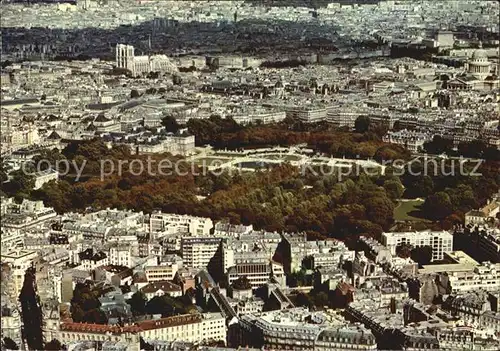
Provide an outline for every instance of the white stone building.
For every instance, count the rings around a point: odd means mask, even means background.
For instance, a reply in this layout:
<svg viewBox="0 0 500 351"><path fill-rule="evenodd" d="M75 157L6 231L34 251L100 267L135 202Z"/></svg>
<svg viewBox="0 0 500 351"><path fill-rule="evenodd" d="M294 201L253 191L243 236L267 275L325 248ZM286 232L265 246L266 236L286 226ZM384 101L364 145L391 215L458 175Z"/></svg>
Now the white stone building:
<svg viewBox="0 0 500 351"><path fill-rule="evenodd" d="M150 215L150 232L153 233L163 231L163 232L174 233L181 232L188 233L199 236L206 236L210 234L210 231L213 227L213 223L210 218L198 217L186 215L173 214L158 212L156 212Z"/></svg>
<svg viewBox="0 0 500 351"><path fill-rule="evenodd" d="M500 211L500 203L496 202L489 202L487 205L477 210L471 210L465 214L465 226L470 224L475 225L484 225L489 221L495 219L497 215Z"/></svg>
<svg viewBox="0 0 500 351"><path fill-rule="evenodd" d="M327 109L319 107L290 107L286 109L286 117L288 117L310 123L318 122L323 121L327 118Z"/></svg>
<svg viewBox="0 0 500 351"><path fill-rule="evenodd" d="M383 141L386 142L402 146L413 152L417 152L424 147L424 143L428 141L432 140L432 135L428 133L417 132L413 131L409 131L405 129L406 130L388 132L383 138Z"/></svg>
<svg viewBox="0 0 500 351"><path fill-rule="evenodd" d="M180 340L193 343L200 343L211 340L220 341L226 341L226 331L225 318L219 313L207 313L199 314L181 315L153 320L147 320L139 322L133 325L118 326L65 322L55 327L52 336L57 335L57 339L64 344L81 341L111 341L124 343L129 351L139 351L139 338L143 338L146 342L151 341L171 341Z"/></svg>
<svg viewBox="0 0 500 351"><path fill-rule="evenodd" d="M342 322L329 315L319 312L310 312L304 308L293 308L280 311L273 311L256 314L249 314L243 315L235 326L236 332L230 335L230 346L247 345L268 350L309 350L314 351L341 350L377 350L377 345L375 337L370 330L360 325L353 325ZM256 333L259 337L255 337Z"/></svg>
<svg viewBox="0 0 500 351"><path fill-rule="evenodd" d="M119 246L110 248L109 253L109 264L128 267L132 267L132 261L133 257L132 253L133 249L131 245L121 245Z"/></svg>
<svg viewBox="0 0 500 351"><path fill-rule="evenodd" d="M34 174L35 178L35 182L34 189L40 189L44 184L49 182L53 180L56 181L59 179L59 174L57 171L48 169L50 170L42 171L38 172Z"/></svg>
<svg viewBox="0 0 500 351"><path fill-rule="evenodd" d="M209 237L189 237L187 238L182 238L181 245L181 250L184 263L187 267L200 268L206 268L216 253L219 247L221 242L221 238Z"/></svg>
<svg viewBox="0 0 500 351"><path fill-rule="evenodd" d="M10 277L9 281L7 294L10 296L18 296L21 291L24 281L24 277L27 269L31 267L34 261L37 257L36 251L26 250L17 250L15 251L2 253L2 264L8 265L10 272Z"/></svg>
<svg viewBox="0 0 500 351"><path fill-rule="evenodd" d="M481 289L488 291L497 291L500 287L500 263L494 264L487 262L479 266L475 267L473 271L455 272L447 272L440 276L440 284L444 287L448 287L451 293L460 293L474 291Z"/></svg>
<svg viewBox="0 0 500 351"><path fill-rule="evenodd" d="M445 252L453 251L453 235L447 231L422 231L420 232L387 232L382 234L382 243L390 249L392 255L396 255L396 247L401 244L406 243L412 245L413 247L426 246L430 246L432 249L432 260L442 260Z"/></svg>
<svg viewBox="0 0 500 351"><path fill-rule="evenodd" d="M173 280L177 272L180 267L179 267L178 263L172 263L170 264L161 265L153 266L149 266L145 267L145 273L147 278L149 282L152 282L168 280Z"/></svg>

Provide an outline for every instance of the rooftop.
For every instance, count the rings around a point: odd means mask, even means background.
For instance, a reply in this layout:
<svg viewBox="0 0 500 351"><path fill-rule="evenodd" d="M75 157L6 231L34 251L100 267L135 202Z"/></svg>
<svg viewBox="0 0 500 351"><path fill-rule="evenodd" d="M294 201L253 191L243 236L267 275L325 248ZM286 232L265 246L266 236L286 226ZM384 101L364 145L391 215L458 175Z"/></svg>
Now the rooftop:
<svg viewBox="0 0 500 351"><path fill-rule="evenodd" d="M141 287L141 291L144 293L154 293L158 291L159 290L161 290L165 292L177 292L182 290L181 287L168 281L156 281L158 282L154 282L150 283L142 288Z"/></svg>

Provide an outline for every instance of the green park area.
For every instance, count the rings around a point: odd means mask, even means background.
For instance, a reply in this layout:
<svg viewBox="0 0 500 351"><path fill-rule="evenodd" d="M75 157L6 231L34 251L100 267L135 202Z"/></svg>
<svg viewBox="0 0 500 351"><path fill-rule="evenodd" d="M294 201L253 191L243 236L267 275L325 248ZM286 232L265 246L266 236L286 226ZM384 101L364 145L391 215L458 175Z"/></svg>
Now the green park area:
<svg viewBox="0 0 500 351"><path fill-rule="evenodd" d="M394 221L428 221L425 219L420 216L421 211L420 207L425 201L420 199L413 200L400 200L394 209Z"/></svg>

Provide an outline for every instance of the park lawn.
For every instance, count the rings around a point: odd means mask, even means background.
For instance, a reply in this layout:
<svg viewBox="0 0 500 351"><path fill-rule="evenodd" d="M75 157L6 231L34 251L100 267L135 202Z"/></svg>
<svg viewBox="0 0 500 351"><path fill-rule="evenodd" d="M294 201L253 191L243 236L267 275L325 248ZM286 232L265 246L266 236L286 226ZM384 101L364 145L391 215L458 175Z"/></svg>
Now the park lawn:
<svg viewBox="0 0 500 351"><path fill-rule="evenodd" d="M425 202L421 200L411 200L409 201L399 201L394 210L394 221L420 221L429 222L424 218L417 217L420 211L420 206Z"/></svg>

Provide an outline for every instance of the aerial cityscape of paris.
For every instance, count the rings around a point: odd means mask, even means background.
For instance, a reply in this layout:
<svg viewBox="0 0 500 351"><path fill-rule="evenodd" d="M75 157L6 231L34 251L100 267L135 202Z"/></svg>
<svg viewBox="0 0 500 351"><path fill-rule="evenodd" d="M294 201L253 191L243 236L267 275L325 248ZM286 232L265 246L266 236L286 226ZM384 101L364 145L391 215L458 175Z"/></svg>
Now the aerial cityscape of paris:
<svg viewBox="0 0 500 351"><path fill-rule="evenodd" d="M0 123L1 350L134 351L500 351L500 0L0 0Z"/></svg>

